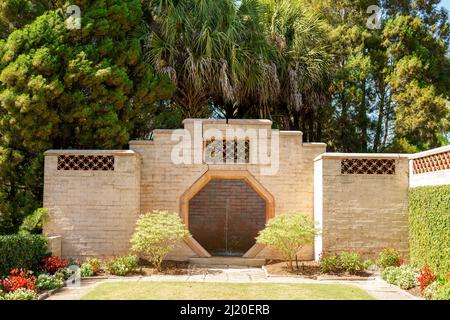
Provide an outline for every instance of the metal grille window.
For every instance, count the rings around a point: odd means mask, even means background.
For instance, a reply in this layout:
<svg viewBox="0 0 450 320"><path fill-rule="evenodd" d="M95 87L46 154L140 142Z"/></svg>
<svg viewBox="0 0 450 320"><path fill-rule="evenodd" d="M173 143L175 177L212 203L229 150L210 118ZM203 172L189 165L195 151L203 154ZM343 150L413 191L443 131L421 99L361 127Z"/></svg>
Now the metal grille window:
<svg viewBox="0 0 450 320"><path fill-rule="evenodd" d="M223 139L221 140L211 139L206 141L205 146L205 163L210 164L230 164L249 163L250 155L250 143L249 139L241 140L233 139L235 140L229 140Z"/></svg>
<svg viewBox="0 0 450 320"><path fill-rule="evenodd" d="M114 171L114 155L59 155L58 157L57 170L67 170L98 171Z"/></svg>
<svg viewBox="0 0 450 320"><path fill-rule="evenodd" d="M450 169L450 151L445 152L419 158L413 160L413 164L414 174L417 174L430 172Z"/></svg>
<svg viewBox="0 0 450 320"><path fill-rule="evenodd" d="M341 174L395 174L396 164L395 159L341 159Z"/></svg>

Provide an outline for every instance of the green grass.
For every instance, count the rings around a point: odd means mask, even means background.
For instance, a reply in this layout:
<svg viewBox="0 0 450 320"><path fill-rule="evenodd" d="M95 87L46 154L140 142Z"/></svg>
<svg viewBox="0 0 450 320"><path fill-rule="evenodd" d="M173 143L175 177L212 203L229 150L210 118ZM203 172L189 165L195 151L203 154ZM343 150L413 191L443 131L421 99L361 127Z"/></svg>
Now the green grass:
<svg viewBox="0 0 450 320"><path fill-rule="evenodd" d="M343 300L374 299L371 296L361 289L351 285L333 284L294 284L258 283L237 283L163 282L113 282L109 283L104 283L98 286L81 299L86 300L202 300L228 300L232 299L239 300L329 300Z"/></svg>

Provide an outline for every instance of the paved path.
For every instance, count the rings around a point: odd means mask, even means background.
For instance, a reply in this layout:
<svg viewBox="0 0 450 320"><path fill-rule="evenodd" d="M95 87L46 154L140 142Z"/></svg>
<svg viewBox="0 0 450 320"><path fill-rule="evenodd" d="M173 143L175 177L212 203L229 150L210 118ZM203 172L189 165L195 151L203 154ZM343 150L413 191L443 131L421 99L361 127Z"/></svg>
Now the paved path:
<svg viewBox="0 0 450 320"><path fill-rule="evenodd" d="M362 289L375 298L381 300L418 300L419 298L408 293L395 286L388 284L379 277L369 280L360 281L338 280L318 280L296 277L274 276L268 276L262 268L248 268L230 267L226 268L202 267L192 267L188 275L161 275L126 277L115 277L104 279L87 279L82 281L81 286L77 287L65 287L46 300L75 300L79 299L97 286L104 282L127 281L133 282L144 281L167 281L190 282L228 282L251 283L303 283L326 284L345 284L357 286Z"/></svg>

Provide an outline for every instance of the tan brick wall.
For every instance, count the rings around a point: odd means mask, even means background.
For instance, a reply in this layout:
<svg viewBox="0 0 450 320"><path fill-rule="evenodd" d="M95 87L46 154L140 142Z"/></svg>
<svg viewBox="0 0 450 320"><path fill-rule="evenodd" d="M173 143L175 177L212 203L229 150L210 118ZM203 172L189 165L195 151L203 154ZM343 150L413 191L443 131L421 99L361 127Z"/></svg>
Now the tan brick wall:
<svg viewBox="0 0 450 320"><path fill-rule="evenodd" d="M323 170L322 180L318 177L318 185L323 190L316 190L317 194L315 216L315 220L322 220L322 246L324 251L332 251L355 250L365 255L374 258L383 247L395 247L407 255L408 245L408 201L407 196L409 171L408 166L408 160L406 156L393 155L384 157L396 159L396 173L392 175L386 174L341 174L341 160L347 158L370 158L383 157L383 155L324 154L316 160L316 172L319 176Z"/></svg>
<svg viewBox="0 0 450 320"><path fill-rule="evenodd" d="M49 208L49 220L44 227L44 234L62 236L61 250L64 257L82 258L89 256L109 257L128 253L130 237L134 228L136 219L140 211L140 156L131 151L47 151L45 155L44 196L44 207ZM114 171L107 171L57 170L57 159L59 154L112 154L115 158L115 166Z"/></svg>
<svg viewBox="0 0 450 320"><path fill-rule="evenodd" d="M279 169L277 175L262 175L260 169L263 165L253 164L222 164L210 165L202 164L176 165L172 163L171 156L172 148L179 142L171 140L173 130L155 130L153 141L130 141L130 148L142 156L141 181L141 212L147 212L153 210L165 210L180 212L180 197L185 192L208 170L246 170L270 192L275 199L275 214L301 212L313 217L313 178L314 158L325 152L326 145L321 143L313 144L302 143L302 132L280 132ZM267 130L270 144L271 128L271 121L233 121L229 123L206 120L199 134L211 127L217 128L225 132L226 128L240 128L244 130L251 128ZM169 255L169 259L183 260L196 255L185 243L180 243L178 247ZM313 246L309 245L300 254L298 258L308 260L313 258ZM274 252L266 248L259 253L256 257L273 258L280 257ZM185 122L185 128L194 136L194 127L191 119ZM195 146L191 146L192 156Z"/></svg>

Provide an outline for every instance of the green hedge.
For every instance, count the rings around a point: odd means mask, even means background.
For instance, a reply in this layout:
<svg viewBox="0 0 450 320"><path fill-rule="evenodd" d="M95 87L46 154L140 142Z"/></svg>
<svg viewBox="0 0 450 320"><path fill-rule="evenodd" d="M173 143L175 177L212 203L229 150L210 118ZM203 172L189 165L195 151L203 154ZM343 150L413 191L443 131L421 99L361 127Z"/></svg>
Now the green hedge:
<svg viewBox="0 0 450 320"><path fill-rule="evenodd" d="M429 265L434 272L444 275L450 270L450 184L443 186L431 186L414 188L409 190L409 233L410 255L411 263L417 266L422 267Z"/></svg>
<svg viewBox="0 0 450 320"><path fill-rule="evenodd" d="M32 270L36 270L43 257L49 256L46 238L39 235L7 235L3 236L0 236L0 275L6 275L14 268L26 268Z"/></svg>

